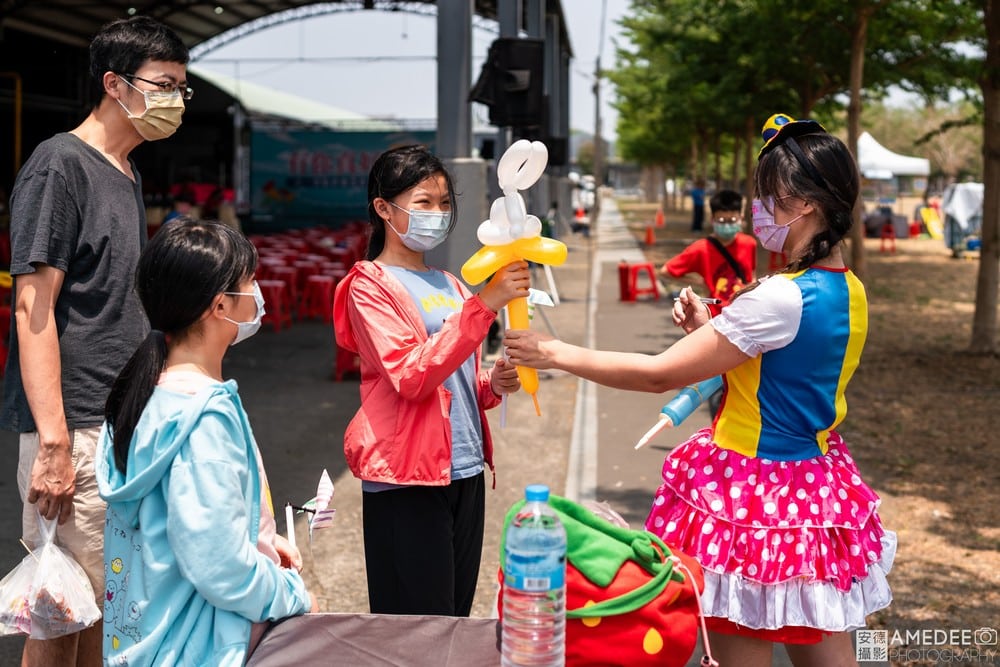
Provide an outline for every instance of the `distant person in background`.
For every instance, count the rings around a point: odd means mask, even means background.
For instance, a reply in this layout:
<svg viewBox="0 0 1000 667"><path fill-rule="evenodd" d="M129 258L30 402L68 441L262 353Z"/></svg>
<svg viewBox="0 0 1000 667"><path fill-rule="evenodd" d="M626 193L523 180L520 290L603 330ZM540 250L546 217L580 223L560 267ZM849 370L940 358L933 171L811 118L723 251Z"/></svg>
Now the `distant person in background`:
<svg viewBox="0 0 1000 667"><path fill-rule="evenodd" d="M711 220L711 232L709 236L694 242L663 265L661 272L665 277L680 278L688 274L700 275L710 296L721 300L723 305L729 302L738 291L755 280L757 242L753 237L742 232L743 222L743 199L740 193L730 190L721 190L710 198ZM711 306L712 315L719 314L721 306Z"/></svg>
<svg viewBox="0 0 1000 667"><path fill-rule="evenodd" d="M705 196L705 183L703 179L697 179L693 187L689 190L689 194L692 200L693 214L691 230L697 232L702 231L703 227Z"/></svg>
<svg viewBox="0 0 1000 667"><path fill-rule="evenodd" d="M38 513L49 520L58 519L57 542L71 553L87 573L100 608L105 600L103 545L105 506L99 496L94 471L94 455L107 395L113 381L149 330L134 288L134 270L147 235L141 179L129 153L143 142L168 138L179 128L186 101L193 94L187 83L188 50L176 33L149 17L137 16L105 24L90 43L90 74L97 96L93 109L78 127L41 142L20 170L11 196L11 225L14 325L4 382L1 428L19 433L18 485L23 502L23 539L30 547L39 545ZM48 640L26 639L22 666L101 665L101 624L77 633Z"/></svg>
<svg viewBox="0 0 1000 667"><path fill-rule="evenodd" d="M163 223L166 224L179 217L184 216L190 216L195 202L194 194L187 190L183 190L173 198L173 205L170 211L164 216Z"/></svg>

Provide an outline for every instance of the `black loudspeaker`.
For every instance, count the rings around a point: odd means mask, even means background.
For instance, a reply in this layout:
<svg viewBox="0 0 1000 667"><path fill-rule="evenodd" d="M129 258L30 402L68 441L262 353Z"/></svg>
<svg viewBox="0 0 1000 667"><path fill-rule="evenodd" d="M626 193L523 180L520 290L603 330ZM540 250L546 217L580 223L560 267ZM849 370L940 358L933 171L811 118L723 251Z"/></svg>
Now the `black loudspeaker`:
<svg viewBox="0 0 1000 667"><path fill-rule="evenodd" d="M544 61L544 41L537 39L499 38L493 42L478 79L470 92L469 99L489 106L489 118L491 123L498 126L523 127L534 127L543 125L544 115L543 81Z"/></svg>
<svg viewBox="0 0 1000 667"><path fill-rule="evenodd" d="M492 160L495 156L495 139L487 139L482 140L479 153L482 160Z"/></svg>

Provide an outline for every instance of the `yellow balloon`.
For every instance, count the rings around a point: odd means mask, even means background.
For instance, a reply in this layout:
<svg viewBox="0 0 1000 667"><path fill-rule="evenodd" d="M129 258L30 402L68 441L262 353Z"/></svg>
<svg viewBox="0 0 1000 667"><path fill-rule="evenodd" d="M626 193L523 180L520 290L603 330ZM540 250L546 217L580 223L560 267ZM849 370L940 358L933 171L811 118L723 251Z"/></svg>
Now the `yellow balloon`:
<svg viewBox="0 0 1000 667"><path fill-rule="evenodd" d="M512 244L515 248L515 254L520 258L542 264L553 265L560 265L564 263L567 257L567 248L565 244L556 240L541 236L528 239L520 239Z"/></svg>
<svg viewBox="0 0 1000 667"><path fill-rule="evenodd" d="M530 325L527 300L524 296L510 301L507 306L508 310L509 325L510 329L528 329ZM532 368L517 366L517 371L523 390L530 395L534 396L538 392L539 383L537 371Z"/></svg>
<svg viewBox="0 0 1000 667"><path fill-rule="evenodd" d="M504 266L518 259L513 252L513 243L501 246L484 246L469 258L461 268L462 277L469 285L475 285L484 281L491 275Z"/></svg>

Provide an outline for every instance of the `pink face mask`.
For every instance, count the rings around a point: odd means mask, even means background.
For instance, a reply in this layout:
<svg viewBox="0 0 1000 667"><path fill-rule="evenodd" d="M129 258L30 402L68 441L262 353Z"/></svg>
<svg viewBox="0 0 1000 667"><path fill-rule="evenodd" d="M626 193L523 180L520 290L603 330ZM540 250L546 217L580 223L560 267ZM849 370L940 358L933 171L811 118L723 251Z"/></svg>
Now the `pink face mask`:
<svg viewBox="0 0 1000 667"><path fill-rule="evenodd" d="M774 197L768 197L766 203L759 199L752 199L752 220L753 232L765 249L778 253L783 252L783 248L788 235L790 225L802 218L804 214L799 215L783 225L777 225L773 214L774 206Z"/></svg>

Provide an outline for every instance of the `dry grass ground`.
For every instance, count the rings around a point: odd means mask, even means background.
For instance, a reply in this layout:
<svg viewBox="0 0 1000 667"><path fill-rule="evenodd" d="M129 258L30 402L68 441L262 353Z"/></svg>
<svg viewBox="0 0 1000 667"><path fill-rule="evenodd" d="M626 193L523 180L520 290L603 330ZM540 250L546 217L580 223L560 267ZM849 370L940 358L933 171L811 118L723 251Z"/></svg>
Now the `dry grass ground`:
<svg viewBox="0 0 1000 667"><path fill-rule="evenodd" d="M897 241L895 253L880 252L879 239L866 239L868 269L864 279L869 299L869 335L861 364L848 390L849 413L841 429L867 481L882 496L881 516L887 528L897 531L899 547L890 579L894 594L894 605L868 619L870 627L899 631L902 637L917 630L1000 628L1000 446L996 440L1000 421L1000 356L970 356L966 351L970 337L978 261L975 254L963 259L953 259L941 240L918 238ZM667 225L655 229L656 243L645 248L648 259L660 264L696 238L689 230L689 212L667 213ZM621 200L620 208L627 224L641 242L654 218L655 206ZM893 665L907 666L939 664L942 659L918 642L910 642L910 651L898 651ZM1000 646L989 646L993 659L967 659L964 664L1000 664ZM757 272L767 272L767 253L761 252ZM677 281L669 286L675 290L687 283Z"/></svg>

